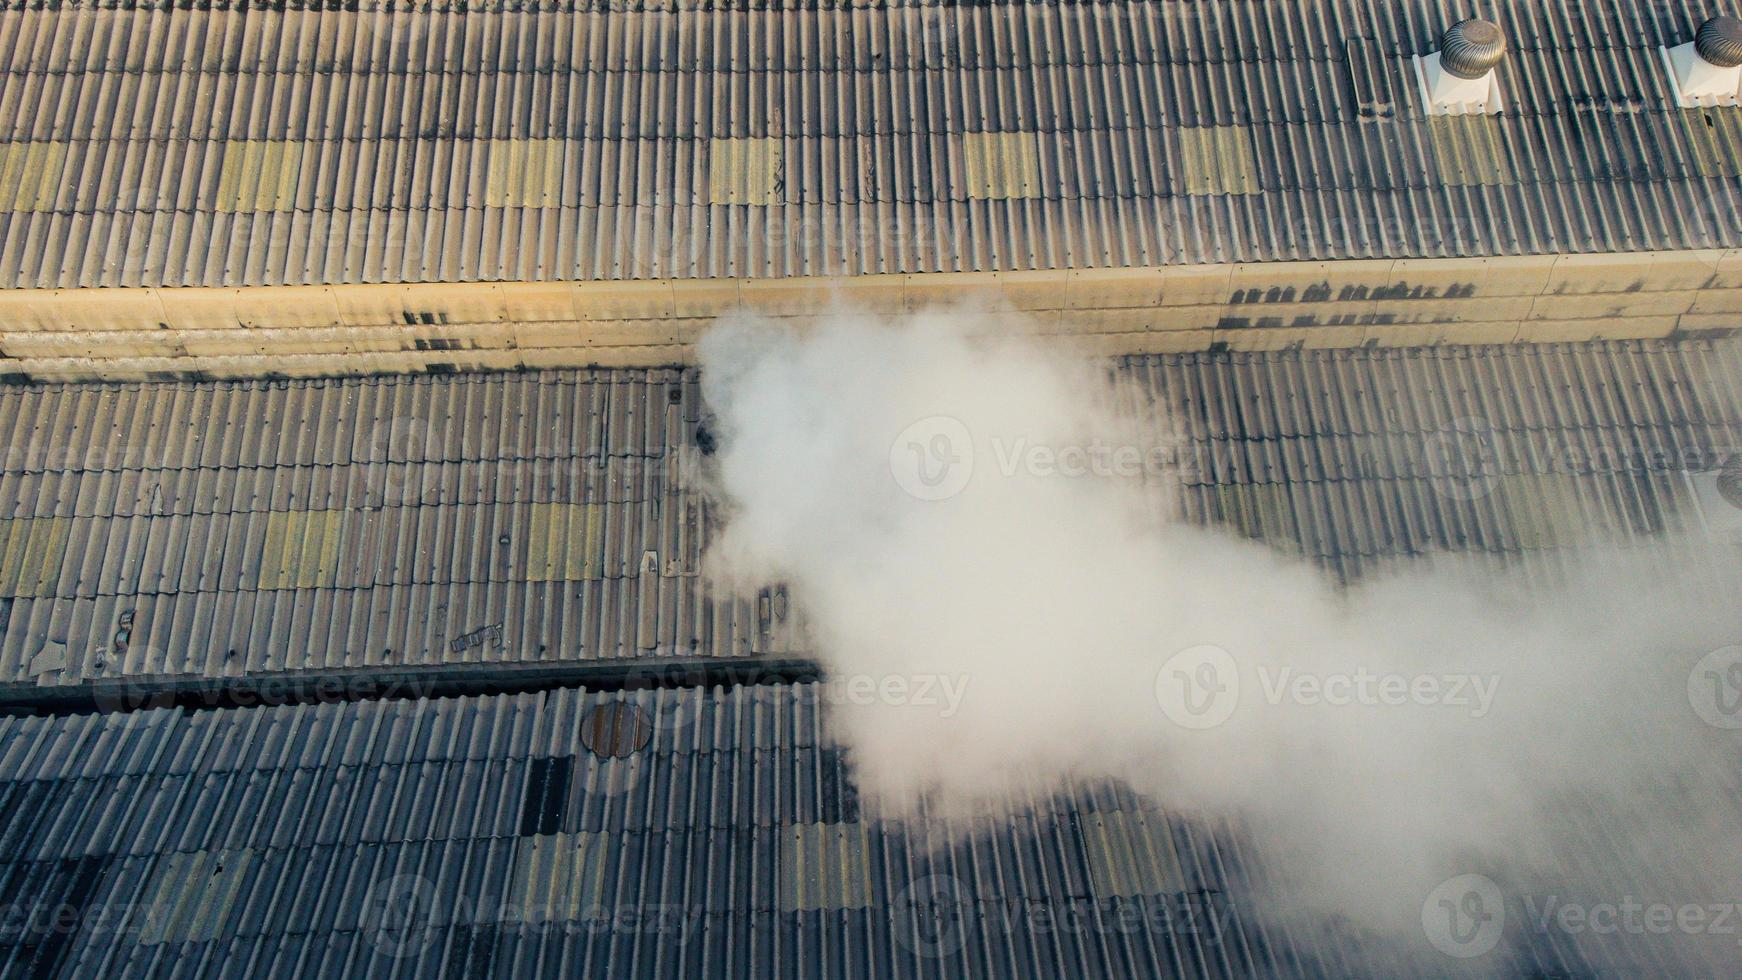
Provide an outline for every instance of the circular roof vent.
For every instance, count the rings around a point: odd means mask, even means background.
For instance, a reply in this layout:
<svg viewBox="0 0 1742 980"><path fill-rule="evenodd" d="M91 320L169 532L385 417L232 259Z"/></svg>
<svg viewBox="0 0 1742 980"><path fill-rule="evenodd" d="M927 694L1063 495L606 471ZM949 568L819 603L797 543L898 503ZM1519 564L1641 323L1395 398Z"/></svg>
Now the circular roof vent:
<svg viewBox="0 0 1742 980"><path fill-rule="evenodd" d="M1702 59L1718 67L1727 68L1742 66L1742 20L1726 14L1707 19L1698 29L1695 40L1696 51Z"/></svg>
<svg viewBox="0 0 1742 980"><path fill-rule="evenodd" d="M1481 78L1497 65L1506 51L1506 39L1499 26L1489 20L1470 19L1454 24L1441 38L1441 67L1451 75L1466 79Z"/></svg>
<svg viewBox="0 0 1742 980"><path fill-rule="evenodd" d="M1734 507L1742 510L1742 454L1727 461L1720 471L1716 479L1716 488L1722 499Z"/></svg>
<svg viewBox="0 0 1742 980"><path fill-rule="evenodd" d="M646 747L652 737L652 725L643 712L634 705L621 702L608 702L593 709L583 720L581 734L582 743L596 755L603 758L626 758Z"/></svg>

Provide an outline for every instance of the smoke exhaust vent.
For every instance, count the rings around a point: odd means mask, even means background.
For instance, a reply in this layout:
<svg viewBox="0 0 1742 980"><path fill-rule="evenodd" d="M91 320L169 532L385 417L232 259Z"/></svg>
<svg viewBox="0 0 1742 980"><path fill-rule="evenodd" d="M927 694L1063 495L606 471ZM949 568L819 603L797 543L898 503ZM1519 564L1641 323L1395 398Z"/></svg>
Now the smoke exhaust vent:
<svg viewBox="0 0 1742 980"><path fill-rule="evenodd" d="M1735 104L1742 90L1742 19L1727 14L1710 18L1700 25L1692 41L1673 48L1660 49L1672 79L1678 105L1685 108L1723 104Z"/></svg>
<svg viewBox="0 0 1742 980"><path fill-rule="evenodd" d="M1506 50L1506 42L1499 26L1489 21L1471 19L1456 24L1444 34L1441 40L1441 67L1450 74L1463 80L1473 80L1481 78L1498 65Z"/></svg>
<svg viewBox="0 0 1742 980"><path fill-rule="evenodd" d="M1723 15L1710 18L1701 25L1696 34L1695 45L1697 54L1708 63L1720 68L1731 68L1742 67L1742 20L1732 16Z"/></svg>
<svg viewBox="0 0 1742 980"><path fill-rule="evenodd" d="M1439 52L1415 59L1427 113L1436 115L1497 113L1504 108L1495 69L1505 55L1507 43L1501 28L1491 21L1472 19L1456 23L1442 35Z"/></svg>

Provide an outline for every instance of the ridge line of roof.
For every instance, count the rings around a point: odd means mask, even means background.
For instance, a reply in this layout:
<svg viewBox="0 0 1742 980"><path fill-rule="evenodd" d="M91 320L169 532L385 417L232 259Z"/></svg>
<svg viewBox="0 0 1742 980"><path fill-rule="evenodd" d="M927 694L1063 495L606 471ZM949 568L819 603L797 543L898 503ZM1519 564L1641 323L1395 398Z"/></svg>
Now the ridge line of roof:
<svg viewBox="0 0 1742 980"><path fill-rule="evenodd" d="M280 674L227 677L184 676L146 679L99 679L62 687L22 683L0 684L0 713L63 714L112 714L175 706L190 710L324 703L473 697L564 689L595 691L767 686L820 680L824 674L816 660L794 657L748 657L732 660L703 657L674 657L655 660L640 658L512 664L457 663L384 669L367 667L341 671L321 669Z"/></svg>

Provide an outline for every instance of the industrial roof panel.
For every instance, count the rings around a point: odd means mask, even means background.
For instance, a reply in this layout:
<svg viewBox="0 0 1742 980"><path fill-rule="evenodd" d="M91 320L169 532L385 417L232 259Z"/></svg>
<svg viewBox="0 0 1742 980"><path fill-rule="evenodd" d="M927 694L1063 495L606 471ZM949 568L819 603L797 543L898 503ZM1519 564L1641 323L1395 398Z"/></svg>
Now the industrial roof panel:
<svg viewBox="0 0 1742 980"><path fill-rule="evenodd" d="M515 667L791 654L797 614L778 590L741 598L717 594L701 574L712 518L698 479L707 417L692 370L662 369L280 381L36 386L0 389L0 681L17 695L127 678L249 678L475 665ZM1718 469L1742 447L1742 360L1734 343L1691 340L1539 346L1213 353L1124 358L1115 369L1125 404L1173 459L1179 518L1225 525L1350 578L1397 557L1452 551L1551 556L1593 535L1623 537L1698 525L1688 500L1687 473ZM1437 449L1485 453L1482 493L1459 493Z"/></svg>
<svg viewBox="0 0 1742 980"><path fill-rule="evenodd" d="M852 759L829 735L827 691L810 684L607 693L566 690L500 696L124 714L0 718L0 879L6 890L0 974L45 976L203 974L455 976L592 971L635 976L1321 976L1445 974L1449 962L1422 944L1423 960L1360 936L1266 915L1264 847L1231 822L1163 813L1118 784L1076 784L1022 804L1014 817L973 833L933 817L890 823L856 793ZM1481 963L1487 970L1580 975L1653 972L1638 938L1519 929ZM645 726L645 743L602 746L595 733L600 715ZM1599 869L1609 856L1593 841L1567 859Z"/></svg>
<svg viewBox="0 0 1742 980"><path fill-rule="evenodd" d="M1562 9L1532 4L1261 0L1139 3L657 5L429 6L353 11L248 7L0 6L0 168L20 182L0 208L0 286L27 287L738 277L1155 265L1237 261L1585 252L1737 246L1742 107L1677 109L1656 48L1686 40L1706 11L1696 3L1625 0ZM1469 14L1498 18L1512 46L1500 70L1508 108L1499 118L1425 118L1410 58L1431 51L1445 25ZM1031 192L988 201L960 142L979 133L1033 133L1039 161ZM714 198L711 170L743 139L774 140L772 178L753 196ZM1252 158L1245 177L1198 179L1186 151L1203 129Z"/></svg>

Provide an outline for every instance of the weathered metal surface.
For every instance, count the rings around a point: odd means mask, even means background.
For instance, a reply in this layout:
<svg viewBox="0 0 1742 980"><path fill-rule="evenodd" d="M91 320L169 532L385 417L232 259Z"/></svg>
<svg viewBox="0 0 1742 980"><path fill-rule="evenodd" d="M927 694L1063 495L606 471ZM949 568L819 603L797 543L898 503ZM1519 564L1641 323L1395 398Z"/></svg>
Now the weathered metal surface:
<svg viewBox="0 0 1742 980"><path fill-rule="evenodd" d="M370 670L547 667L580 661L741 657L791 653L796 610L783 595L717 596L701 576L711 520L694 475L706 421L693 370L636 370L268 382L0 388L0 682L27 688L129 680L363 676ZM1686 474L1713 470L1740 447L1742 363L1734 342L1685 341L1438 349L1368 349L1144 356L1117 364L1126 409L1144 420L1184 520L1222 524L1351 578L1388 560L1443 551L1549 556L1587 539L1698 527Z"/></svg>
<svg viewBox="0 0 1742 980"><path fill-rule="evenodd" d="M1709 10L1688 0L1556 4L1348 0L928 4L786 2L750 9L731 3L362 4L354 11L253 3L152 7L127 3L4 4L0 17L0 285L16 288L788 276L1197 264L1207 262L1626 251L1741 246L1742 108L1677 109L1657 46L1687 41ZM1449 23L1473 15L1498 20L1512 47L1498 71L1507 109L1497 118L1430 120L1421 110L1410 57L1430 52Z"/></svg>
<svg viewBox="0 0 1742 980"><path fill-rule="evenodd" d="M1459 975L1459 964L1417 939L1387 944L1353 931L1285 925L1264 905L1263 864L1239 826L1164 813L1117 784L1074 784L976 835L933 818L890 824L856 794L851 759L828 734L826 701L814 684L616 694L557 691L507 696L0 719L0 974L8 976L509 976L581 973L669 977L1340 976ZM1543 931L1513 919L1498 947L1475 963L1484 974L1637 975L1665 970L1638 938ZM586 734L599 714L631 711L648 727L648 741L621 754L591 751ZM1608 856L1594 838L1574 858L1600 869Z"/></svg>

